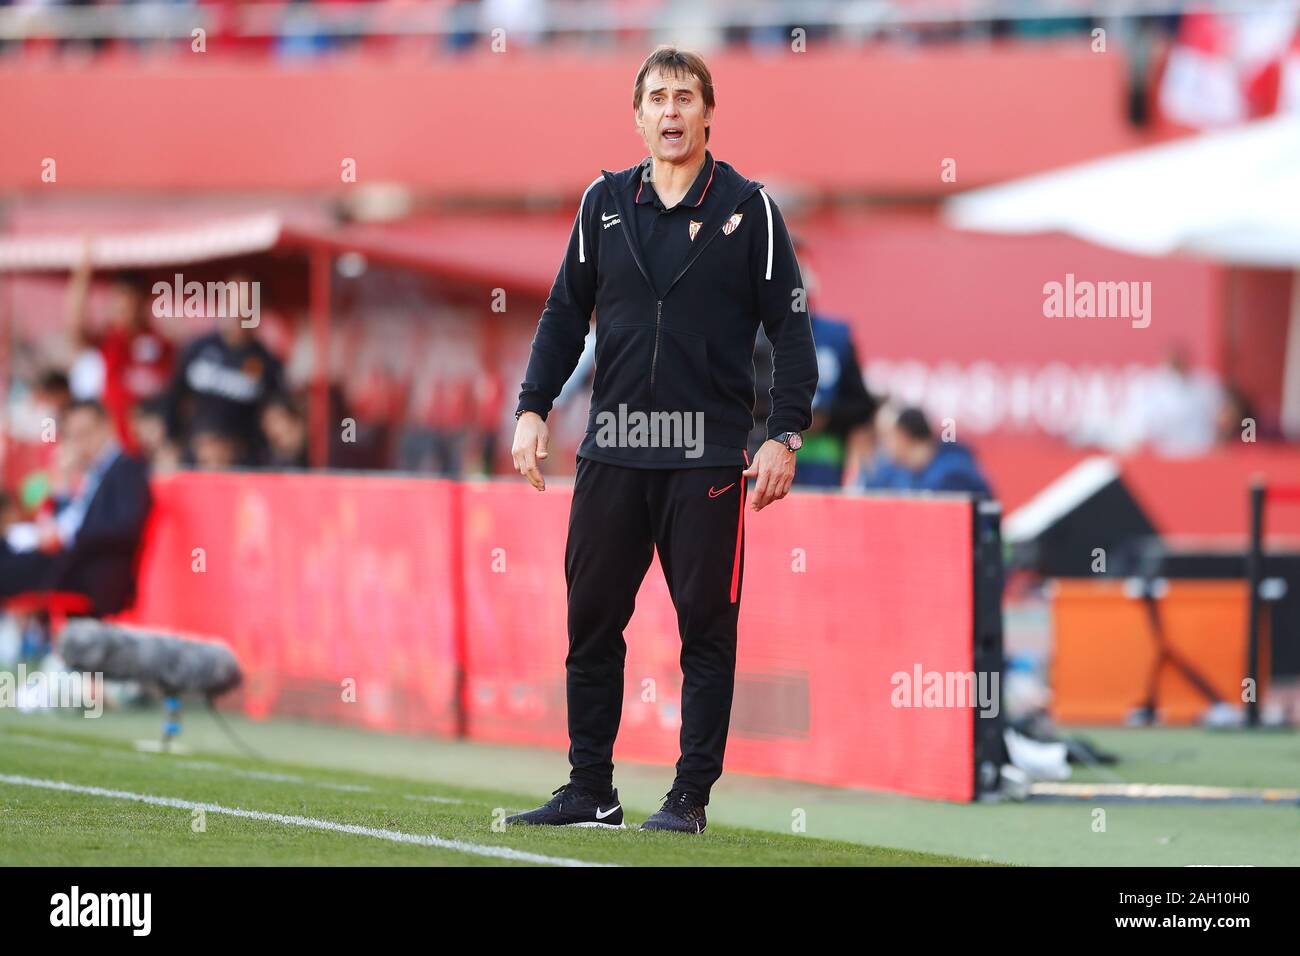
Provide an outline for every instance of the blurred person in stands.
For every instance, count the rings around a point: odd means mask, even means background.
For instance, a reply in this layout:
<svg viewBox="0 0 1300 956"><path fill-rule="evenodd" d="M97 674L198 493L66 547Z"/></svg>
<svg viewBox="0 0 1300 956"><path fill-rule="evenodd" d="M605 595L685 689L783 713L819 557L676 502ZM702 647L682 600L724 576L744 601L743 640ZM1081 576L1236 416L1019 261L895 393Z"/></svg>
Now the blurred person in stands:
<svg viewBox="0 0 1300 956"><path fill-rule="evenodd" d="M93 329L89 317L89 291L92 272L91 242L87 241L85 251L73 275L69 296L67 317L70 335L78 356L74 364L80 383L77 398L100 398L108 411L119 440L129 452L136 452L129 424L130 410L138 401L160 395L167 386L174 360L174 349L170 341L152 328L150 311L142 277L129 273L118 273L112 278L108 298L108 320L102 329Z"/></svg>
<svg viewBox="0 0 1300 956"><path fill-rule="evenodd" d="M33 397L39 414L47 414L56 421L72 400L68 376L57 369L47 369L38 377L33 390Z"/></svg>
<svg viewBox="0 0 1300 956"><path fill-rule="evenodd" d="M201 422L209 436L233 439L240 457L232 464L257 465L266 461L267 448L260 424L261 411L272 398L285 392L282 364L255 335L256 316L246 321L242 316L252 298L248 277L234 274L227 282L217 330L195 339L183 348L166 395L168 434L170 439L192 452L196 446L195 424ZM221 456L215 454L206 459L211 463Z"/></svg>
<svg viewBox="0 0 1300 956"><path fill-rule="evenodd" d="M1185 350L1178 346L1171 351L1166 361L1160 368L1149 371L1133 382L1123 409L1116 418L1109 433L1098 437L1098 443L1111 451L1132 452L1145 446L1165 457L1186 457L1204 454L1216 443L1221 390L1216 380L1209 373L1191 370Z"/></svg>
<svg viewBox="0 0 1300 956"><path fill-rule="evenodd" d="M24 474L20 480L20 503L29 510L36 510L47 500L51 492L52 478L57 468L58 447L55 439L57 435L57 422L72 400L68 377L62 372L55 369L47 369L39 375L32 388L32 398L29 411L24 417L29 417L33 426L30 433L41 436L37 458L38 466L34 471Z"/></svg>
<svg viewBox="0 0 1300 956"><path fill-rule="evenodd" d="M173 472L180 466L181 458L179 448L168 438L166 423L166 403L162 396L143 400L135 404L131 411L129 424L133 446L138 450L138 454L148 463L153 474L165 474Z"/></svg>
<svg viewBox="0 0 1300 956"><path fill-rule="evenodd" d="M476 433L476 443L479 454L480 470L484 475L492 475L500 441L503 415L506 411L506 396L503 379L498 373L489 369L480 369L474 388L473 402L474 406L473 417Z"/></svg>
<svg viewBox="0 0 1300 956"><path fill-rule="evenodd" d="M125 453L115 436L105 407L95 400L78 400L67 406L59 422L59 471L51 506L32 524L10 526L0 547L0 598L27 591L52 589L80 593L90 598L95 615L115 613L128 607L135 597L135 561L152 501L144 464Z"/></svg>
<svg viewBox="0 0 1300 956"><path fill-rule="evenodd" d="M308 436L305 418L297 403L287 396L280 395L271 399L263 409L261 422L268 446L267 466L280 469L302 469L308 467Z"/></svg>
<svg viewBox="0 0 1300 956"><path fill-rule="evenodd" d="M1240 386L1230 382L1224 387L1216 415L1215 428L1217 441L1221 444L1230 446L1253 442L1268 442L1282 440L1284 435L1279 422L1274 418L1258 414L1248 395Z"/></svg>
<svg viewBox="0 0 1300 956"><path fill-rule="evenodd" d="M202 470L224 470L240 466L248 461L242 436L225 418L204 415L198 418L191 424L189 445L185 459L195 467Z"/></svg>
<svg viewBox="0 0 1300 956"><path fill-rule="evenodd" d="M992 493L971 452L957 441L944 441L935 435L924 412L917 407L906 407L894 414L892 408L878 418L881 447L884 458L867 477L864 484L867 489L885 489L965 492L982 497L991 497Z"/></svg>
<svg viewBox="0 0 1300 956"><path fill-rule="evenodd" d="M4 534L10 526L22 521L22 507L17 497L4 489L0 489L0 535Z"/></svg>
<svg viewBox="0 0 1300 956"><path fill-rule="evenodd" d="M839 488L855 484L863 459L869 454L871 446L871 425L879 403L867 390L848 323L819 313L815 306L819 290L816 274L808 264L806 244L797 235L793 240L804 280L818 362L818 382L813 401L813 424L803 438L803 445L798 456L794 483L805 487Z"/></svg>

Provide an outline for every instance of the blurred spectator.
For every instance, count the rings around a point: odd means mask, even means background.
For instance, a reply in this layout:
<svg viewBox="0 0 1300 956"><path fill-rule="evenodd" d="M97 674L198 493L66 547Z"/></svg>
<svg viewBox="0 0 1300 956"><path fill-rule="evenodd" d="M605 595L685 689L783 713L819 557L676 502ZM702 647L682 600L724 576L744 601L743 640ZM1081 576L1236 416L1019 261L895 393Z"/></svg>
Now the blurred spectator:
<svg viewBox="0 0 1300 956"><path fill-rule="evenodd" d="M167 474L180 466L180 453L175 444L168 439L166 423L166 402L163 397L140 400L131 410L130 429L133 446L149 465L153 474Z"/></svg>
<svg viewBox="0 0 1300 956"><path fill-rule="evenodd" d="M282 364L255 336L253 327L244 327L237 305L228 305L217 331L199 337L183 349L167 393L167 421L169 438L180 443L197 462L196 438L200 423L208 446L205 460L212 463L222 456L211 445L215 437L236 448L237 458L232 464L253 465L266 461L267 447L260 425L261 410L270 399L285 392ZM248 283L243 276L232 276L229 282L241 289Z"/></svg>
<svg viewBox="0 0 1300 956"><path fill-rule="evenodd" d="M413 385L407 415L407 425L401 429L398 447L398 469L406 471L433 473L448 477L461 477L469 430L474 420L474 384L466 378L451 378L435 375L425 375Z"/></svg>
<svg viewBox="0 0 1300 956"><path fill-rule="evenodd" d="M270 467L285 469L299 469L308 467L308 434L304 415L295 402L286 396L276 396L267 403L262 412L261 423L268 445L268 456L267 463Z"/></svg>
<svg viewBox="0 0 1300 956"><path fill-rule="evenodd" d="M1215 427L1217 442L1226 445L1240 445L1247 442L1268 442L1285 440L1285 435L1276 416L1260 415L1242 388L1233 382L1223 388L1221 398L1216 412Z"/></svg>
<svg viewBox="0 0 1300 956"><path fill-rule="evenodd" d="M892 407L878 417L882 455L864 481L864 486L870 489L886 489L966 492L983 497L991 496L992 492L972 454L966 447L955 441L940 441L935 435L923 411L913 406L894 413Z"/></svg>
<svg viewBox="0 0 1300 956"><path fill-rule="evenodd" d="M191 461L195 467L205 470L222 470L236 467L249 461L245 444L247 436L236 431L229 421L216 416L201 416L191 424L189 450Z"/></svg>
<svg viewBox="0 0 1300 956"><path fill-rule="evenodd" d="M869 449L871 424L879 402L867 390L848 323L820 314L816 307L821 285L811 261L808 246L798 234L793 239L807 298L818 363L818 383L813 402L813 424L803 438L803 446L796 457L795 484L814 487L839 488L856 480L863 454ZM770 344L764 335L763 340L769 350ZM766 363L770 367L770 351Z"/></svg>
<svg viewBox="0 0 1300 956"><path fill-rule="evenodd" d="M22 476L20 490L21 506L33 511L48 499L51 489L51 478L56 466L57 443L57 423L72 399L68 378L61 371L50 369L40 374L33 388L31 410L35 420L37 433L40 437L39 454L35 459L39 464L39 468Z"/></svg>
<svg viewBox="0 0 1300 956"><path fill-rule="evenodd" d="M159 395L166 388L174 359L174 350L170 341L152 329L148 302L141 277L126 272L115 275L110 286L108 322L101 332L91 328L88 305L92 263L89 241L83 256L73 275L68 303L68 322L74 347L79 353L74 365L79 377L77 398L99 398L108 410L119 440L129 451L136 452L129 426L130 410L137 401ZM97 352L97 359L90 356L87 352Z"/></svg>
<svg viewBox="0 0 1300 956"><path fill-rule="evenodd" d="M849 324L814 313L811 318L819 371L818 384L813 403L813 424L804 437L803 446L796 457L795 483L804 486L839 488L846 484L846 465L851 457L856 463L864 446L862 435L869 431L878 403L868 392L852 339ZM855 466L847 475L850 483L858 471Z"/></svg>
<svg viewBox="0 0 1300 956"><path fill-rule="evenodd" d="M1109 434L1100 436L1099 444L1113 451L1130 452L1145 446L1162 455L1170 457L1185 457L1206 453L1215 444L1221 396L1221 390L1215 379L1207 373L1190 371L1183 349L1174 349L1163 366L1148 373L1134 383L1125 406Z"/></svg>
<svg viewBox="0 0 1300 956"><path fill-rule="evenodd" d="M38 414L47 415L56 421L71 401L72 397L68 379L64 373L55 369L48 369L39 376L34 387L34 398Z"/></svg>
<svg viewBox="0 0 1300 956"><path fill-rule="evenodd" d="M10 526L19 522L22 516L22 510L18 500L15 496L0 488L0 535L4 534Z"/></svg>
<svg viewBox="0 0 1300 956"><path fill-rule="evenodd" d="M98 401L84 400L70 403L59 422L60 469L51 506L32 524L10 524L0 545L0 598L25 591L54 589L82 593L90 598L95 614L117 613L131 604L135 588L135 559L151 504L146 467L126 454L114 436L106 410Z"/></svg>

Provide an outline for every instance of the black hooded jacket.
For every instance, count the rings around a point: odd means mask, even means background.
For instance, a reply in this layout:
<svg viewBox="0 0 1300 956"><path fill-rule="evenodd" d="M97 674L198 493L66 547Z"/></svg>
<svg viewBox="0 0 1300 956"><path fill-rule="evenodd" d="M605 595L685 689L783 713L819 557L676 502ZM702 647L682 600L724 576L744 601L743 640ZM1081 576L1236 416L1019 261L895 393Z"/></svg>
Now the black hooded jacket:
<svg viewBox="0 0 1300 956"><path fill-rule="evenodd" d="M578 456L638 467L685 467L742 463L747 436L753 426L755 341L760 322L774 345L774 378L767 429L769 437L808 428L817 380L817 360L801 275L782 215L762 187L706 153L714 199L689 244L685 259L666 288L655 288L635 226L635 196L648 160L616 173L605 171L584 192L565 255L536 331L517 409L545 416L579 360L592 313L596 315L595 373L588 431ZM621 411L698 414L709 454L685 458L680 448L614 447L596 440L603 414L618 416Z"/></svg>

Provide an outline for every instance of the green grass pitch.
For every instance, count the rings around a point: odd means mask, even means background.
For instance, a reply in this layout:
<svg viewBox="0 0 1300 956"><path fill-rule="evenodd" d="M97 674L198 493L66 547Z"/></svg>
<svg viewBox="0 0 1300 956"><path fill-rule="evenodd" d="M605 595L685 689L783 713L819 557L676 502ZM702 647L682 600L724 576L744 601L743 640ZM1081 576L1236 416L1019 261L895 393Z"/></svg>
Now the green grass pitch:
<svg viewBox="0 0 1300 956"><path fill-rule="evenodd" d="M654 809L671 779L671 768L618 763L617 779L629 826L627 830L493 828L495 817L540 803L566 776L564 753L408 737L286 720L255 722L232 716L231 724L266 760L241 757L206 713L186 715L185 754L144 753L133 742L157 737L158 713L118 712L90 721L69 713L26 715L0 710L0 865L555 865L575 862L626 865L784 865L915 866L1005 863L1057 865L1184 865L1190 863L1300 864L1296 806L1106 805L1106 827L1097 831L1093 804L955 804L727 774L714 793L708 830L701 837L639 832L634 827ZM1218 734L1192 729L1092 730L1087 735L1125 758L1112 773L1078 772L1076 780L1300 787L1300 736L1286 733Z"/></svg>

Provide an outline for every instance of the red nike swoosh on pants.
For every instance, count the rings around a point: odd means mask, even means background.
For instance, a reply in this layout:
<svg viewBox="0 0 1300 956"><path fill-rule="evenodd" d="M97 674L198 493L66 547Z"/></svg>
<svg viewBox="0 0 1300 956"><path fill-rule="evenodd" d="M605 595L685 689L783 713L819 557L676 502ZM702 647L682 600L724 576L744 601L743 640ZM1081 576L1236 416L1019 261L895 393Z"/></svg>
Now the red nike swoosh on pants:
<svg viewBox="0 0 1300 956"><path fill-rule="evenodd" d="M735 482L719 490L715 490L711 486L708 492L708 498L715 498L723 494L735 486Z"/></svg>

